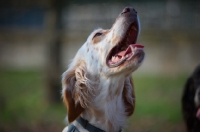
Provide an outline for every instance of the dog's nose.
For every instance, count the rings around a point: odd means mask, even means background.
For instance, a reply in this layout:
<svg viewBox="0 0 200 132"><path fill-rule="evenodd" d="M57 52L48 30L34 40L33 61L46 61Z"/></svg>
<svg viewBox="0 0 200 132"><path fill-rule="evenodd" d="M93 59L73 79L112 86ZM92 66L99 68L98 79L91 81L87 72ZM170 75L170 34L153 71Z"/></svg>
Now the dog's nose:
<svg viewBox="0 0 200 132"><path fill-rule="evenodd" d="M127 8L124 8L121 14L128 13L128 12L132 12L132 11L137 14L137 12L134 8L130 7L125 7Z"/></svg>

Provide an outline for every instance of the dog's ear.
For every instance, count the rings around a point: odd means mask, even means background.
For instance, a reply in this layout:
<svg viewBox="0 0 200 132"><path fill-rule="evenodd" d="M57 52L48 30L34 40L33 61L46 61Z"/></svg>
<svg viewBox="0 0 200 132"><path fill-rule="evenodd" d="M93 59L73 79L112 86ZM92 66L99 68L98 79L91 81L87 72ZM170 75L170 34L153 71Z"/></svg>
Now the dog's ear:
<svg viewBox="0 0 200 132"><path fill-rule="evenodd" d="M125 104L127 116L131 116L133 114L135 107L135 99L134 86L133 82L132 77L127 77L124 84L123 95L123 99Z"/></svg>
<svg viewBox="0 0 200 132"><path fill-rule="evenodd" d="M65 104L67 108L68 120L69 123L73 122L84 110L84 108L83 108L78 100L78 99L77 95L78 96L76 92L76 81L77 81L75 73L76 67L72 67L70 70L70 68L65 72L63 73L62 80L62 89L63 87L62 93L63 99Z"/></svg>

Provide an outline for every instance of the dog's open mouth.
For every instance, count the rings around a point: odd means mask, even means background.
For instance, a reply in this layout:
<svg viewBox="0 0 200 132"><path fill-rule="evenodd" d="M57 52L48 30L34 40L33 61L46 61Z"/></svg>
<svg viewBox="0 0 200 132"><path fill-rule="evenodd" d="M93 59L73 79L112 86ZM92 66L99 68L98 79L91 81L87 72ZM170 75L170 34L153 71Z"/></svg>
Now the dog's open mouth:
<svg viewBox="0 0 200 132"><path fill-rule="evenodd" d="M116 46L112 48L108 55L106 59L107 66L111 68L119 66L125 62L126 61L131 60L131 59L136 57L141 58L139 57L144 57L144 53L143 50L144 46L142 45L136 44L138 33L138 24L139 23L135 22L134 23L130 25L129 29L127 31L125 36Z"/></svg>

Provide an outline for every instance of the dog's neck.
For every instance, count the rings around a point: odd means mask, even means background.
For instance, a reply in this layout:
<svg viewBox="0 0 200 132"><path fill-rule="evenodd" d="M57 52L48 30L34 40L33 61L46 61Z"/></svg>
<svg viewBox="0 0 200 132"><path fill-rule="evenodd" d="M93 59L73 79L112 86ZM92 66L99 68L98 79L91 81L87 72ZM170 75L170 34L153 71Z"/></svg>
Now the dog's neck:
<svg viewBox="0 0 200 132"><path fill-rule="evenodd" d="M103 130L111 132L118 132L125 124L127 117L125 111L125 107L123 102L122 93L124 87L125 77L121 77L117 76L119 77L99 78L98 83L95 87L94 87L96 91L95 96L91 97L91 102L89 106L81 115L84 119L88 120L91 124Z"/></svg>

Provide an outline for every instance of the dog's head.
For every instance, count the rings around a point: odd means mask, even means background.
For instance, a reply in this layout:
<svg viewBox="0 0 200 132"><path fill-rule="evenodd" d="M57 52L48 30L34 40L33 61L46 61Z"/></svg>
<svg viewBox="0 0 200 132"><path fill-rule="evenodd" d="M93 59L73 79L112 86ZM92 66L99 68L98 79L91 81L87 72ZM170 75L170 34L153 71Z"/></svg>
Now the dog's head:
<svg viewBox="0 0 200 132"><path fill-rule="evenodd" d="M137 45L136 43L140 29L139 18L138 20L137 12L132 8L125 8L119 15L116 20L111 29L106 30L100 29L98 29L92 32L85 43L84 44L79 50L75 59L80 60L81 59L87 63L87 68L99 74L105 74L105 76L107 76L117 74L126 74L131 73L139 67L143 61L145 55L143 51L143 46L141 45Z"/></svg>
<svg viewBox="0 0 200 132"><path fill-rule="evenodd" d="M127 77L140 66L143 61L145 54L143 50L143 46L136 43L140 29L139 21L137 13L134 9L129 7L124 9L119 15L116 20L111 29L106 30L102 29L98 29L92 32L83 45L78 51L75 57L69 67L67 71L63 74L63 78L62 82L63 86L63 97L68 109L68 118L69 122L70 122L77 118L87 105L88 99L91 99L87 96L91 96L94 94L92 82L97 81L95 78L91 78L90 75L100 77L98 76L109 77L121 77L125 78ZM130 95L131 93L126 92ZM127 85L123 87L130 86ZM131 102L130 100L126 102ZM90 80L93 79L93 81Z"/></svg>

